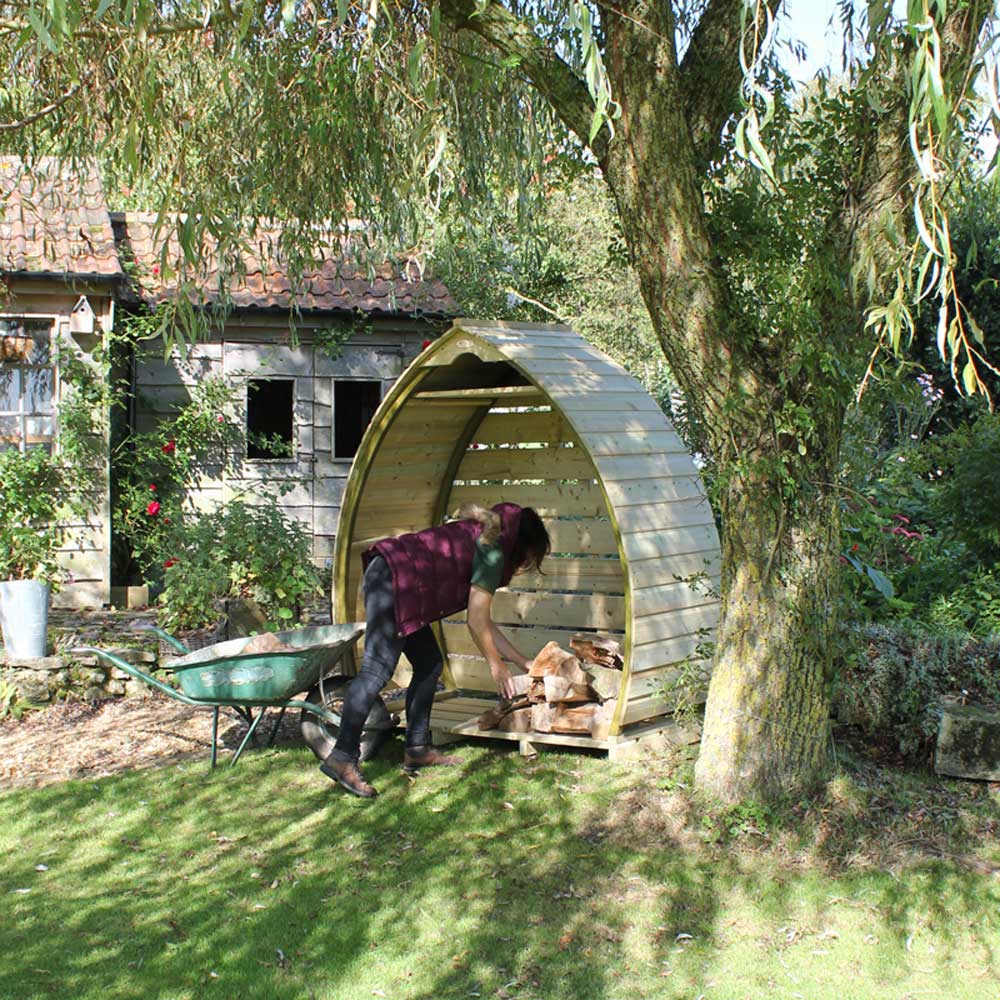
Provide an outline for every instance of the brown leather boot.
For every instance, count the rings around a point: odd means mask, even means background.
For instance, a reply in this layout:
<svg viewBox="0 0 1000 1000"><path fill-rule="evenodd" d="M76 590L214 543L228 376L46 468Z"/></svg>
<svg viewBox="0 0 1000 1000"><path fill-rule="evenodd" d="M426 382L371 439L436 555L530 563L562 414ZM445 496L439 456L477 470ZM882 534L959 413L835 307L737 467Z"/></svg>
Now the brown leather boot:
<svg viewBox="0 0 1000 1000"><path fill-rule="evenodd" d="M461 762L457 756L443 754L431 745L406 747L404 751L403 768L407 773L414 773L423 767L436 766L454 766Z"/></svg>
<svg viewBox="0 0 1000 1000"><path fill-rule="evenodd" d="M378 795L377 790L365 780L358 766L352 761L344 761L328 756L320 766L321 772L339 784L349 792L361 798L372 798Z"/></svg>

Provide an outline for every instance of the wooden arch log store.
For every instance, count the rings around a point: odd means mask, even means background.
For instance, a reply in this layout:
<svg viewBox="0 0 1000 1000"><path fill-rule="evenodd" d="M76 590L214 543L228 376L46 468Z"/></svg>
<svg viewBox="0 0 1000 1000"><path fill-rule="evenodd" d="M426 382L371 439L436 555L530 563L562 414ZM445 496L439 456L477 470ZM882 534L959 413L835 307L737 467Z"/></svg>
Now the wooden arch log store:
<svg viewBox="0 0 1000 1000"><path fill-rule="evenodd" d="M663 718L672 707L663 693L664 684L692 657L716 622L719 541L695 463L665 415L636 379L567 326L460 320L411 364L385 397L360 446L347 483L335 546L334 620L362 620L360 552L377 539L436 525L467 500L489 505L503 500L534 507L545 520L554 546L542 574L518 575L494 597L494 619L529 658L553 639L565 648L574 633L593 631L616 636L624 650L620 686L606 739L552 734L505 734L526 744L550 742L615 749L670 723ZM461 615L440 624L438 634L446 660L445 685L461 695L438 704L434 719L435 737L446 730L472 736L497 736L494 731L480 733L474 723L485 703L473 695L495 691L485 660L479 655Z"/></svg>

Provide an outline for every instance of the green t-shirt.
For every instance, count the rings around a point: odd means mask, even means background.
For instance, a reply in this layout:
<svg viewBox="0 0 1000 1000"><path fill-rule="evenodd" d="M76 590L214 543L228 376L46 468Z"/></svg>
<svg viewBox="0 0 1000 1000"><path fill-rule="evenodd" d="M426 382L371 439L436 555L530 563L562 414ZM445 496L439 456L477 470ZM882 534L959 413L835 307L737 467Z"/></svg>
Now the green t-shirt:
<svg viewBox="0 0 1000 1000"><path fill-rule="evenodd" d="M493 593L499 588L502 579L504 564L504 557L502 548L499 543L492 545L483 545L477 539L475 547L471 578L471 584Z"/></svg>

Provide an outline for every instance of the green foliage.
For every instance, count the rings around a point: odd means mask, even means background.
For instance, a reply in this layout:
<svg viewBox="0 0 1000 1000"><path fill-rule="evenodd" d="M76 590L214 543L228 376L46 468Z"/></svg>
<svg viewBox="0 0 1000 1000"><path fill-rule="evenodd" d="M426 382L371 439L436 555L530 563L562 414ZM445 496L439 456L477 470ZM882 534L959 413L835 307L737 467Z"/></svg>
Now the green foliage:
<svg viewBox="0 0 1000 1000"><path fill-rule="evenodd" d="M622 229L603 180L593 170L570 174L549 189L544 204L526 227L520 222L513 204L495 226L469 230L464 218L444 220L438 240L436 269L466 314L513 320L567 323L634 374L662 404L668 406L676 386L659 346L630 261Z"/></svg>
<svg viewBox="0 0 1000 1000"><path fill-rule="evenodd" d="M156 580L159 569L175 549L179 535L195 513L187 501L187 495L206 466L223 466L243 444L242 431L229 417L239 389L220 377L203 379L192 388L190 400L171 418L159 421L154 430L134 433L119 443L112 457L116 480L116 498L113 511L114 530L130 545L131 555L140 571Z"/></svg>
<svg viewBox="0 0 1000 1000"><path fill-rule="evenodd" d="M220 615L220 602L227 598L248 598L256 601L276 630L292 626L304 601L322 592L321 577L311 561L312 537L304 527L284 514L276 504L258 505L236 500L217 510L191 518L171 535L172 552L166 561L165 584L158 601L166 628L177 630L196 629L216 622Z"/></svg>
<svg viewBox="0 0 1000 1000"><path fill-rule="evenodd" d="M0 676L0 723L8 718L19 719L33 707L19 698L16 686L4 676Z"/></svg>
<svg viewBox="0 0 1000 1000"><path fill-rule="evenodd" d="M846 494L842 512L843 538L842 560L860 573L847 577L850 613L871 617L918 620L935 627L966 630L980 637L998 630L997 586L993 571L1000 551L1000 417L984 412L950 432L942 431L922 438L917 430L899 436L899 444L879 455L877 443L870 446L874 465L859 492ZM930 382L924 381L925 403L936 403L937 395ZM891 589L879 585L873 574L891 581ZM908 418L900 426L915 429L920 423Z"/></svg>
<svg viewBox="0 0 1000 1000"><path fill-rule="evenodd" d="M869 624L848 628L843 644L850 652L836 686L835 699L868 737L879 740L909 759L926 761L932 749L940 718L940 705L942 696L967 697L981 703L1000 705L1000 636L981 640L967 634L932 631L919 624L903 622L888 624Z"/></svg>

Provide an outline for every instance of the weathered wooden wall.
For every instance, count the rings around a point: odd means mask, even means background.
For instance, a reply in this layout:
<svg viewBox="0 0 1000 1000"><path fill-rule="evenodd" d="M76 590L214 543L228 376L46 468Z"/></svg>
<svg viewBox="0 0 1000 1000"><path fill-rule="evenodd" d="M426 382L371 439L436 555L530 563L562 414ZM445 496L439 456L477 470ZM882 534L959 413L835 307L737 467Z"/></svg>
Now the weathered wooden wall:
<svg viewBox="0 0 1000 1000"><path fill-rule="evenodd" d="M338 356L333 358L317 336L317 324L299 319L295 332L297 343L290 342L288 321L257 314L230 318L222 331L207 342L192 346L184 357L175 351L165 362L162 349L151 343L135 360L134 375L136 428L147 431L190 397L190 390L199 380L218 374L243 387L250 378L294 378L294 458L290 460L241 460L228 469L208 467L190 501L199 506L211 506L240 495L252 502L277 502L284 512L302 523L313 534L313 559L322 567L332 558L341 502L351 462L333 458L334 384L336 379L379 380L384 393L421 349L422 342L432 335L427 324L403 319L378 319L343 345ZM236 409L226 419L245 421L245 394L240 392ZM280 487L291 482L294 488L281 495Z"/></svg>
<svg viewBox="0 0 1000 1000"><path fill-rule="evenodd" d="M92 514L83 521L67 523L68 535L59 557L60 564L69 575L69 580L52 598L56 607L96 607L110 601L110 549L111 529L109 478L106 466L96 482L88 484L95 498ZM86 295L95 315L95 332L112 329L114 320L114 303L106 288L52 281L10 279L11 296L0 308L0 315L6 318L51 318L54 323L53 349L72 350L80 359L88 360L97 341L93 338L74 338L69 331L70 312L81 295ZM56 373L56 433L58 437L58 406L66 387ZM99 414L99 422L108 454L108 414Z"/></svg>

